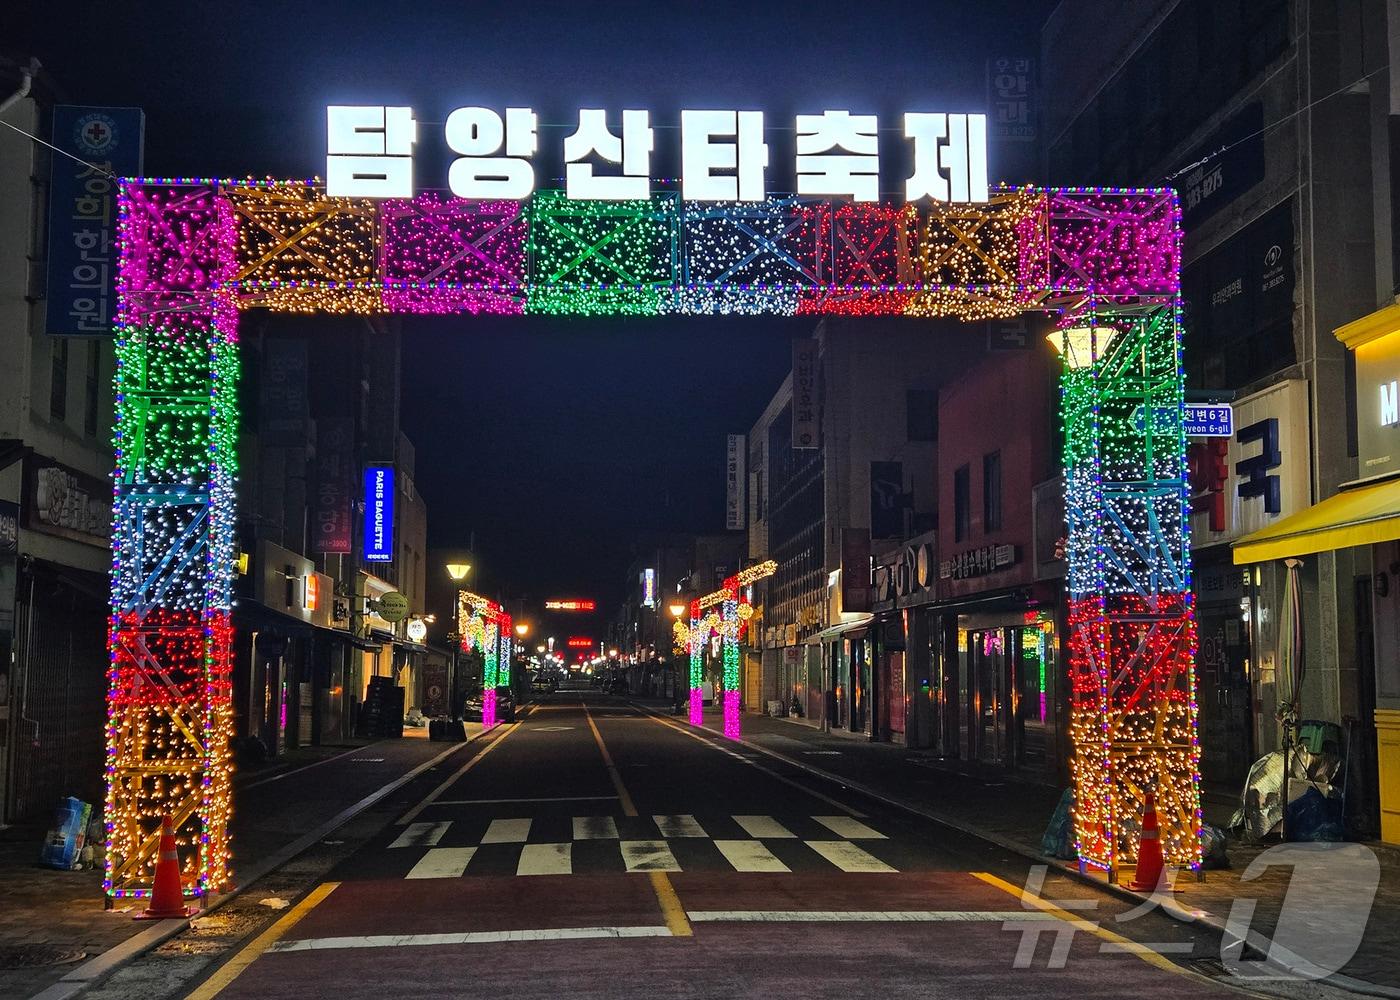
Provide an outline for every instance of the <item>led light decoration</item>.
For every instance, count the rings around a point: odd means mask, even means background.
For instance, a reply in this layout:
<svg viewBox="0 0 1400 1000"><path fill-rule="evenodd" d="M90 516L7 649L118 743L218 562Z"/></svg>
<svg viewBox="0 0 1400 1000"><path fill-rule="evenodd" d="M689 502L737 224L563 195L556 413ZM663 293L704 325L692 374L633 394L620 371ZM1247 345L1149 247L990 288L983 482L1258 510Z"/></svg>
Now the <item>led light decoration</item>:
<svg viewBox="0 0 1400 1000"><path fill-rule="evenodd" d="M497 689L511 684L511 662L513 647L511 636L512 618L496 602L469 591L460 590L458 594L457 620L462 652L469 653L475 651L482 655L483 663L482 689L483 697L483 726L488 729L497 724Z"/></svg>
<svg viewBox="0 0 1400 1000"><path fill-rule="evenodd" d="M1168 862L1200 864L1195 637L1187 532L1179 291L1180 207L1170 190L1117 188L995 189L986 204L852 205L778 196L754 203L683 203L671 192L630 201L570 201L557 191L538 192L525 202L467 201L433 194L377 202L326 197L317 183L184 177L124 182L120 191L113 550L108 712L106 890L116 897L149 892L162 814L173 816L189 893L219 889L228 883L231 597L234 549L239 309L260 307L295 312L537 313L615 315L771 313L952 316L971 321L1035 310L1053 314L1068 364L1062 376L1070 606L1069 662L1076 836L1082 861L1113 868L1132 861L1143 796L1155 789ZM691 720L700 723L704 649L719 643L726 734L739 734L739 643L752 617L746 586L776 567L747 568L698 601L675 634L690 652ZM483 651L488 721L495 722L495 687L510 682L510 618L492 601L467 593L458 615L463 645Z"/></svg>

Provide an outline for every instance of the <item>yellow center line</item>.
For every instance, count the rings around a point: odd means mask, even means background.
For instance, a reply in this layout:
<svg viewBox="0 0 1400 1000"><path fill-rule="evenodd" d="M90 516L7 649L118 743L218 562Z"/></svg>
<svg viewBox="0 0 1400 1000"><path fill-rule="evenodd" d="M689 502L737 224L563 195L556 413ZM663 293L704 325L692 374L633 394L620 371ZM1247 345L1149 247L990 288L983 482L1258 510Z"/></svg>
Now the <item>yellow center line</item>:
<svg viewBox="0 0 1400 1000"><path fill-rule="evenodd" d="M503 732L483 749L466 762L461 768L445 780L397 821L398 826L410 823L428 806L438 799L440 795L478 764L484 757L502 743L521 723L510 723Z"/></svg>
<svg viewBox="0 0 1400 1000"><path fill-rule="evenodd" d="M319 885L268 928L250 942L187 996L186 1000L210 1000L240 976L246 969L339 886L339 882L327 882Z"/></svg>
<svg viewBox="0 0 1400 1000"><path fill-rule="evenodd" d="M1025 907L1037 909L1108 942L1112 942L1121 951L1126 952L1159 969L1214 986L1220 986L1218 982L1177 964L1158 952L1103 927L1097 923L1078 917L1048 901L994 875L984 872L970 872L972 876L1019 899Z"/></svg>
<svg viewBox="0 0 1400 1000"><path fill-rule="evenodd" d="M674 937L693 937L693 930L677 894L666 872L649 872L651 885L668 928ZM622 806L624 815L634 817L639 815L631 797L625 786L586 703L582 707L587 721Z"/></svg>

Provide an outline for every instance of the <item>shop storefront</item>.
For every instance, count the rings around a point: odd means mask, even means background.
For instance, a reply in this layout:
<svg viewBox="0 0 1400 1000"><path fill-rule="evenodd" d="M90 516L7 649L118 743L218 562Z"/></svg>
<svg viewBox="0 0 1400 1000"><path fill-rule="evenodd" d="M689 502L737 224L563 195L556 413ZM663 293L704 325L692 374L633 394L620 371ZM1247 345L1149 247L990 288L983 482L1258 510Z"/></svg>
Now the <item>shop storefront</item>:
<svg viewBox="0 0 1400 1000"><path fill-rule="evenodd" d="M1234 562L1252 567L1255 580L1274 579L1297 588L1306 603L1309 593L1324 588L1325 575L1340 576L1342 566L1351 569L1352 620L1356 623L1355 653L1340 680L1340 705L1350 729L1351 778L1359 788L1349 795L1352 818L1362 820L1357 833L1367 835L1366 820L1374 818L1382 840L1400 844L1400 598L1400 428L1400 305L1391 305L1336 330L1337 338L1354 352L1356 366L1358 462L1356 479L1339 485L1336 494L1235 542ZM1309 615L1304 605L1301 656L1291 658L1307 664L1319 620ZM1277 638L1281 649L1294 639L1284 627ZM1289 683L1281 668L1274 685ZM1268 606L1255 605L1256 616ZM1306 675L1301 690L1308 694Z"/></svg>

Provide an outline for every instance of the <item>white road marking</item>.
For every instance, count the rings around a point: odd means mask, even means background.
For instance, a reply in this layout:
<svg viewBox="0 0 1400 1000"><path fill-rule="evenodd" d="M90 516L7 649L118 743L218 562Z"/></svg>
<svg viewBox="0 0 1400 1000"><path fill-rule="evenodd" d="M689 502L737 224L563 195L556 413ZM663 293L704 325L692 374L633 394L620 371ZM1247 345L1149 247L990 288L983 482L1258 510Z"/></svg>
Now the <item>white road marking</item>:
<svg viewBox="0 0 1400 1000"><path fill-rule="evenodd" d="M522 843L527 842L532 820L528 818L517 818L513 819L493 819L481 840L481 844L496 843Z"/></svg>
<svg viewBox="0 0 1400 1000"><path fill-rule="evenodd" d="M752 838L774 838L795 839L795 835L781 824L769 816L744 816L736 815L732 817Z"/></svg>
<svg viewBox="0 0 1400 1000"><path fill-rule="evenodd" d="M714 845L737 872L789 872L790 868L769 851L759 840L714 840Z"/></svg>
<svg viewBox="0 0 1400 1000"><path fill-rule="evenodd" d="M670 816L654 815L653 818L663 838L669 839L692 838L704 838L709 836L692 814Z"/></svg>
<svg viewBox="0 0 1400 1000"><path fill-rule="evenodd" d="M473 799L453 800L437 800L432 804L440 806L450 806L492 804L506 804L595 801L610 800L615 800L619 797L615 795L596 795L590 796L520 798Z"/></svg>
<svg viewBox="0 0 1400 1000"><path fill-rule="evenodd" d="M810 841L805 841L809 847L844 872L873 872L890 873L896 870L850 842L844 841Z"/></svg>
<svg viewBox="0 0 1400 1000"><path fill-rule="evenodd" d="M572 818L573 839L578 840L618 839L619 835L614 817L608 816L598 816L580 817L576 816Z"/></svg>
<svg viewBox="0 0 1400 1000"><path fill-rule="evenodd" d="M620 841L620 849L628 872L644 872L661 871L678 872L682 870L665 841Z"/></svg>
<svg viewBox="0 0 1400 1000"><path fill-rule="evenodd" d="M687 917L694 922L964 922L1044 921L1047 915L1028 910L1008 911L810 911L781 910L777 911L687 911Z"/></svg>
<svg viewBox="0 0 1400 1000"><path fill-rule="evenodd" d="M404 878L412 879L458 878L462 876L476 851L477 847L457 847L453 848L436 848L428 850L424 856Z"/></svg>
<svg viewBox="0 0 1400 1000"><path fill-rule="evenodd" d="M381 948L495 943L525 941L572 940L606 938L635 938L672 936L667 926L623 926L613 927L563 928L472 932L335 937L280 941L269 947L268 952L294 952L348 949Z"/></svg>
<svg viewBox="0 0 1400 1000"><path fill-rule="evenodd" d="M565 875L572 874L572 843L554 843L550 844L527 844L523 846L519 860L516 874L520 876L543 875Z"/></svg>
<svg viewBox="0 0 1400 1000"><path fill-rule="evenodd" d="M811 818L831 830L840 837L851 840L868 839L888 839L883 835L855 819L847 816L814 816Z"/></svg>
<svg viewBox="0 0 1400 1000"><path fill-rule="evenodd" d="M433 823L425 822L412 823L403 830L395 841L390 844L388 848L423 847L432 847L436 845L451 825L451 821Z"/></svg>

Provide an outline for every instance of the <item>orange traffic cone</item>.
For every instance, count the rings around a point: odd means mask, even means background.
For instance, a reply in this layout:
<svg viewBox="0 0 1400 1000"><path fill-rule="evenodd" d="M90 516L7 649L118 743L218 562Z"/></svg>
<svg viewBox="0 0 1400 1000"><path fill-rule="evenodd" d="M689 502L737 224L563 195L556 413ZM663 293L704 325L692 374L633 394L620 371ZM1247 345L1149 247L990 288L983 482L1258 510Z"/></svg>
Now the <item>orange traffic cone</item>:
<svg viewBox="0 0 1400 1000"><path fill-rule="evenodd" d="M137 920L183 918L196 915L200 909L184 905L180 867L173 823L170 816L166 815L163 819L154 883L149 906L134 916Z"/></svg>
<svg viewBox="0 0 1400 1000"><path fill-rule="evenodd" d="M1151 892L1157 890L1163 875L1163 857L1161 849L1160 833L1155 803L1155 792L1149 790L1145 796L1135 880L1127 887L1133 890Z"/></svg>

